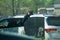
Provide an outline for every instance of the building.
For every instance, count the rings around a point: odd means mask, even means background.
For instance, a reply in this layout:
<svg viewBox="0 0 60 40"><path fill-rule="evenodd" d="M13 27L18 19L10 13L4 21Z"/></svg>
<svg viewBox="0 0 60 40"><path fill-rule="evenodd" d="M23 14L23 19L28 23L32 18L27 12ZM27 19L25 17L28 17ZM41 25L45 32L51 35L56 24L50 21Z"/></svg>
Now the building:
<svg viewBox="0 0 60 40"><path fill-rule="evenodd" d="M55 13L56 15L60 15L60 0L55 0L54 3Z"/></svg>

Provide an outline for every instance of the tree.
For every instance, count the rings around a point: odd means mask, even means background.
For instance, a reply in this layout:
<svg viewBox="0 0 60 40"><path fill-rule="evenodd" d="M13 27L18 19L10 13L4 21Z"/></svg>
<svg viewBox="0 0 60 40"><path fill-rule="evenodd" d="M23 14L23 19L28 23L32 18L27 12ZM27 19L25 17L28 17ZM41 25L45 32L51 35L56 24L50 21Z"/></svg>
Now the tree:
<svg viewBox="0 0 60 40"><path fill-rule="evenodd" d="M50 6L54 4L54 0L46 0L45 2L45 6Z"/></svg>
<svg viewBox="0 0 60 40"><path fill-rule="evenodd" d="M28 8L34 10L34 12L36 12L38 7L44 7L53 5L54 1L55 0L14 0L14 14L21 14L26 13L26 10L23 11L19 9L26 7L28 10ZM0 0L0 12L3 16L4 15L10 16L8 15L13 15L13 13L12 8L13 10L12 4L12 0Z"/></svg>

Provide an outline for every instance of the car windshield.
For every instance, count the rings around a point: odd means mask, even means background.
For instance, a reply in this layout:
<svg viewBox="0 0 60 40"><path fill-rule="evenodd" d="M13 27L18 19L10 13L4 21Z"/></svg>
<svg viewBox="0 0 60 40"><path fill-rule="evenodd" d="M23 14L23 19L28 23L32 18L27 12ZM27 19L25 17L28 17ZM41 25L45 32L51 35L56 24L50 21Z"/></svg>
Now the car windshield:
<svg viewBox="0 0 60 40"><path fill-rule="evenodd" d="M60 17L48 17L47 20L48 25L56 26L60 26Z"/></svg>

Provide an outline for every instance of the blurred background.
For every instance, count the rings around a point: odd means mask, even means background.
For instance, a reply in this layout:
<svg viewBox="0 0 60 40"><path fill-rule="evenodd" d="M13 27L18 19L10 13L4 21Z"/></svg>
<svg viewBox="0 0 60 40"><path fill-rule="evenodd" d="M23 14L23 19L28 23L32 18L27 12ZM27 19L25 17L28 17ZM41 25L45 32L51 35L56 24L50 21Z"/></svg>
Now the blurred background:
<svg viewBox="0 0 60 40"><path fill-rule="evenodd" d="M19 15L23 14L27 14L29 10L33 10L34 14L38 14L51 15L60 15L60 0L0 0L0 21L1 19L1 18L11 16ZM19 27L14 27L12 28L5 28L1 31L3 31L16 32L16 33L20 32ZM27 25L29 23L25 24ZM23 28L22 28L20 29L25 29ZM28 26L29 26L30 25L28 25ZM29 29L30 29L30 28L29 27ZM1 30L1 29L0 28L0 30Z"/></svg>
<svg viewBox="0 0 60 40"><path fill-rule="evenodd" d="M34 11L34 13L37 13L38 8L44 7L45 8L55 8L55 14L57 10L58 13L60 10L60 0L0 0L0 17L5 16L3 17L9 16L22 14L26 14L29 9L30 11L30 9Z"/></svg>

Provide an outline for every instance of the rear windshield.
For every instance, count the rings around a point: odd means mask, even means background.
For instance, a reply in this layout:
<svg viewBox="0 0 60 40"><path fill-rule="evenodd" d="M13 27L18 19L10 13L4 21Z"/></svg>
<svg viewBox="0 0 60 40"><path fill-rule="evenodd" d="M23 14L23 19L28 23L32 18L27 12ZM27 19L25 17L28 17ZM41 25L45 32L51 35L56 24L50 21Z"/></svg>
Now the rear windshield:
<svg viewBox="0 0 60 40"><path fill-rule="evenodd" d="M56 26L60 26L60 17L48 17L47 20L48 25Z"/></svg>

